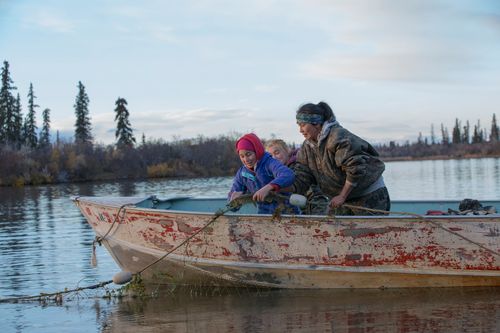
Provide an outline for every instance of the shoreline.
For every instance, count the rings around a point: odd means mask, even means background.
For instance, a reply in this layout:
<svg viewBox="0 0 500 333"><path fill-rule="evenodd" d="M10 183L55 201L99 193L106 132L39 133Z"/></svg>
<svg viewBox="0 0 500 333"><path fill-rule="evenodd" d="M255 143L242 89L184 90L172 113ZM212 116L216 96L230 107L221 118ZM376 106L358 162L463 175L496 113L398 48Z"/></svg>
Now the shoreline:
<svg viewBox="0 0 500 333"><path fill-rule="evenodd" d="M202 178L206 178L206 175L177 176L161 177L149 177L145 176L131 177L113 177L109 174L104 174L92 179L78 180L72 180L56 182L42 182L22 184L14 183L8 184L4 183L0 183L0 188L21 188L27 186L33 186L54 185L78 183L100 182L119 181L130 181L160 179L181 179ZM427 161L450 160L483 159L481 158L500 158L500 154L496 155L466 154L462 156L439 155L423 157L413 157L409 156L395 157L380 157L384 163L393 162L406 162ZM226 175L218 175L212 177L220 177L231 176L232 174Z"/></svg>
<svg viewBox="0 0 500 333"><path fill-rule="evenodd" d="M413 157L409 156L393 157L380 157L383 162L395 162L416 161L440 160L461 160L470 159L493 158L500 158L500 154L496 155L491 155L469 154L462 155L456 156L443 155L439 155L423 157Z"/></svg>

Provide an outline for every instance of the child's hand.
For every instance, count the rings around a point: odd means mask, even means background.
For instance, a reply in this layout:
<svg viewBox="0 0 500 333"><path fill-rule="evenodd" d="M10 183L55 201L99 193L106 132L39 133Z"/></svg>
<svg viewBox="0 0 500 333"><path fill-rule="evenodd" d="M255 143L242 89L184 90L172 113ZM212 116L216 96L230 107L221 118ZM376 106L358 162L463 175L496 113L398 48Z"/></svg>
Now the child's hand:
<svg viewBox="0 0 500 333"><path fill-rule="evenodd" d="M264 200L271 190L273 190L273 188L272 186L268 184L260 189L254 193L253 198L254 201L264 201Z"/></svg>
<svg viewBox="0 0 500 333"><path fill-rule="evenodd" d="M230 201L231 201L241 196L242 196L243 192L234 192L231 194Z"/></svg>

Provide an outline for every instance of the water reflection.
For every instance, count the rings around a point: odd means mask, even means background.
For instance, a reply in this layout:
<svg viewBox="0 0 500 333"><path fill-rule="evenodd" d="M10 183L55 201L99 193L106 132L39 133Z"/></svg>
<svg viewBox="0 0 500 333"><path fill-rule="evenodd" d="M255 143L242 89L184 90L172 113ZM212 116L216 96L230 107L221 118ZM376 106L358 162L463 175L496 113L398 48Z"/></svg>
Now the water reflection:
<svg viewBox="0 0 500 333"><path fill-rule="evenodd" d="M131 181L124 181L120 183L118 183L118 192L120 196L131 196L135 195L136 191L136 186L135 182Z"/></svg>
<svg viewBox="0 0 500 333"><path fill-rule="evenodd" d="M424 200L435 199L451 199L460 200L466 198L473 198L481 200L494 199L499 198L500 178L500 158L484 158L482 159L448 160L410 161L387 163L384 178L389 190L392 199Z"/></svg>
<svg viewBox="0 0 500 333"><path fill-rule="evenodd" d="M190 295L142 301L136 299L117 302L87 300L66 303L63 307L50 306L47 311L36 304L0 304L0 318L9 320L1 325L4 330L29 332L52 331L55 326L64 331L142 331L207 331L322 331L375 332L464 331L499 331L499 291L477 292L455 290L451 292L419 291L414 294L405 294L392 291L353 293L279 291L194 297ZM183 196L208 197L224 197L231 185L232 177L219 178L103 182L15 188L0 188L0 294L2 298L20 295L34 295L109 280L119 269L104 248L97 249L98 267L93 269L90 264L91 246L94 235L90 227L69 198L73 196L143 196L156 195L160 197ZM388 163L384 176L392 199L461 199L468 197L479 199L498 199L500 195L500 158L457 161L450 160L442 161L398 162Z"/></svg>
<svg viewBox="0 0 500 333"><path fill-rule="evenodd" d="M497 332L500 327L499 311L500 307L499 293L493 289L406 289L401 290L311 291L302 290L298 291L233 292L227 295L193 296L193 294L185 294L149 300L124 300L105 322L105 332L144 332L153 329L164 332L373 332Z"/></svg>

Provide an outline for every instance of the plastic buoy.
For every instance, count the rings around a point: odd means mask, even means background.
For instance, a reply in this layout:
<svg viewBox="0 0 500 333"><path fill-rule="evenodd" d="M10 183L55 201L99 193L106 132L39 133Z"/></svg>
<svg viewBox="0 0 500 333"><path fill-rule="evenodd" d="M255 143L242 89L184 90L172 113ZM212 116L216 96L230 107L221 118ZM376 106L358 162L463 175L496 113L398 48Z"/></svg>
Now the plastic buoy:
<svg viewBox="0 0 500 333"><path fill-rule="evenodd" d="M292 194L289 199L290 204L303 208L306 206L307 202L307 198L304 196L297 194Z"/></svg>
<svg viewBox="0 0 500 333"><path fill-rule="evenodd" d="M132 279L132 273L127 271L120 271L114 275L112 279L113 283L120 285L123 284L130 282Z"/></svg>

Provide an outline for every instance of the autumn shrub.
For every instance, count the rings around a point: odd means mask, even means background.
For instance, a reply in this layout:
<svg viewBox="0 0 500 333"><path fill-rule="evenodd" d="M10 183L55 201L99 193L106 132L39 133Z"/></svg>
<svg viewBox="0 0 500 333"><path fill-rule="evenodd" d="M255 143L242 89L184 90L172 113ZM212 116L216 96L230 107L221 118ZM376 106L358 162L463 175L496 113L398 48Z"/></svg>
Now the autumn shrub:
<svg viewBox="0 0 500 333"><path fill-rule="evenodd" d="M147 177L150 178L157 178L170 177L174 175L174 173L175 169L168 164L170 163L161 163L150 166L147 167Z"/></svg>

